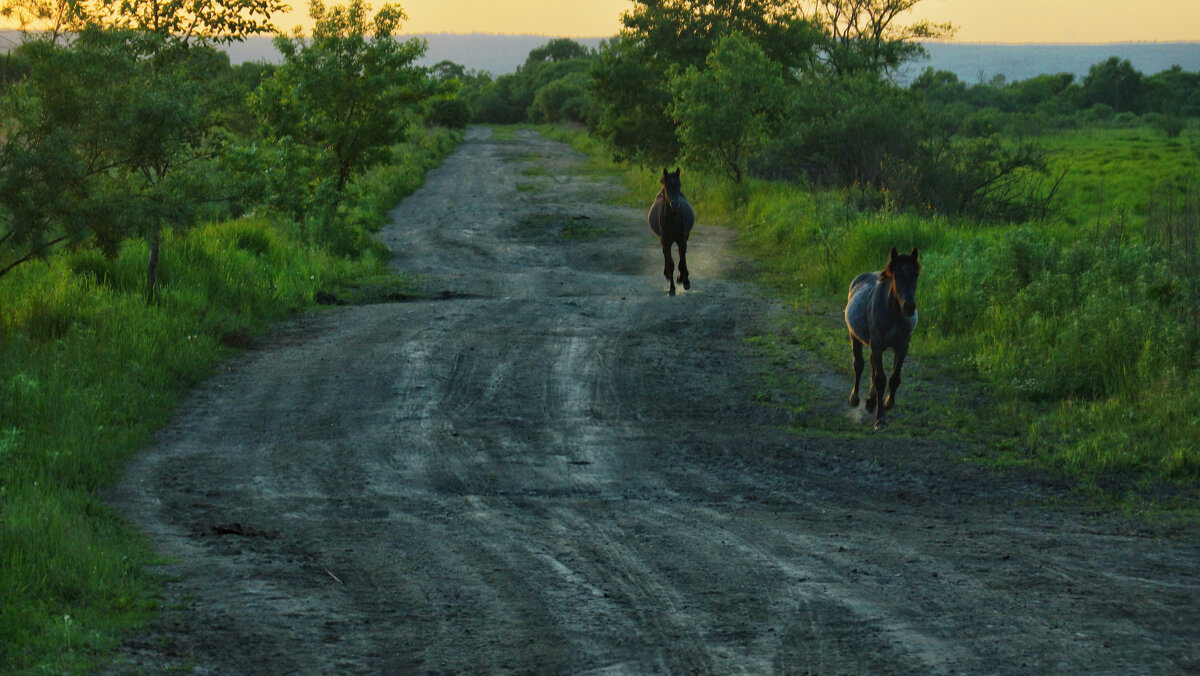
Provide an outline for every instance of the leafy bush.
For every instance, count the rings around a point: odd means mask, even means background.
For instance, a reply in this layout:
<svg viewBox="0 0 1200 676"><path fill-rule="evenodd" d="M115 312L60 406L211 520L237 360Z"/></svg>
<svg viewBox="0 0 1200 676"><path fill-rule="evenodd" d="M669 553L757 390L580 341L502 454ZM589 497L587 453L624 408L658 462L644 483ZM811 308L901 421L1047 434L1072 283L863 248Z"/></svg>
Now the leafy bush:
<svg viewBox="0 0 1200 676"><path fill-rule="evenodd" d="M589 81L588 70L594 57L586 47L568 39L557 39L531 51L528 60L514 73L500 76L494 80L475 78L466 83L460 97L472 105L472 119L477 122L508 124L524 122L553 122L568 121L584 123L593 117L591 99L586 95Z"/></svg>
<svg viewBox="0 0 1200 676"><path fill-rule="evenodd" d="M676 92L676 99L669 112L678 125L677 133L684 145L684 158L699 168L721 173L736 182L742 181L751 156L766 147L785 109L788 92L780 65L769 59L760 47L740 32L734 32L720 40L708 56L703 71L691 66L671 80L671 89ZM746 104L753 99L754 105Z"/></svg>
<svg viewBox="0 0 1200 676"><path fill-rule="evenodd" d="M440 98L434 99L428 103L428 109L426 115L426 122L433 125L437 125L452 129L464 129L470 121L472 112L468 103L456 97L454 98Z"/></svg>
<svg viewBox="0 0 1200 676"><path fill-rule="evenodd" d="M1104 103L1096 103L1090 108L1083 112L1084 119L1090 122L1102 122L1112 120L1115 115L1115 111L1112 106Z"/></svg>
<svg viewBox="0 0 1200 676"><path fill-rule="evenodd" d="M588 80L586 73L574 72L551 82L537 90L527 111L527 118L536 123L572 122L584 124L590 121L592 105L587 92Z"/></svg>
<svg viewBox="0 0 1200 676"><path fill-rule="evenodd" d="M1187 121L1183 116L1171 114L1163 114L1158 116L1153 120L1152 124L1164 133L1170 138L1178 138L1186 127Z"/></svg>

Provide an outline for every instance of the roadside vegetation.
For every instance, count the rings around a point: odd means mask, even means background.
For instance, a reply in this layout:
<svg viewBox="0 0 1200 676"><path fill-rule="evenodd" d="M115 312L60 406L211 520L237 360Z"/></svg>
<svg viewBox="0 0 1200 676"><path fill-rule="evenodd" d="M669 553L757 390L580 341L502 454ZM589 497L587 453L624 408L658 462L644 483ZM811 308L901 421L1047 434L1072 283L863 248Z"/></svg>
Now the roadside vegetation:
<svg viewBox="0 0 1200 676"><path fill-rule="evenodd" d="M953 27L902 21L917 0L774 0L633 2L620 34L593 52L569 40L550 40L514 74L495 77L446 62L418 69L423 44L393 40L407 17L396 6L310 4L313 36L279 36L282 65L231 65L218 45L272 30L280 2L236 0L197 14L177 3L0 1L0 12L28 28L26 42L0 60L0 590L0 672L59 673L95 670L129 627L148 618L157 604L151 549L103 505L103 492L192 387L272 322L317 303L401 291L404 283L386 272L387 253L371 236L391 209L460 139L466 123L567 123L554 131L625 175L639 206L655 192L660 168L683 165L687 194L704 220L737 227L766 284L798 308L789 325L758 342L778 359L779 403L801 411L814 393L800 376L799 354L814 354L848 373L848 349L838 316L849 279L880 266L890 247L922 249L921 320L911 358L961 384L910 414L924 432L987 441L980 460L997 465L1028 465L1063 473L1088 493L1128 505L1195 514L1200 476L1200 420L1185 395L1200 383L1200 242L1199 74L1177 68L1147 77L1116 58L1096 65L1080 82L1068 74L967 85L950 73L929 71L901 86L891 75L922 54L918 39L949 36ZM802 424L830 434L866 434L845 421L807 416Z"/></svg>
<svg viewBox="0 0 1200 676"><path fill-rule="evenodd" d="M475 97L500 97L526 116L493 117L494 106L473 107L476 121L568 122L556 133L625 175L635 202L658 190L654 180L663 166L684 166L686 191L703 219L731 225L759 265L764 283L795 303L798 312L782 338L763 337L782 369L802 369L798 347L849 373L849 351L839 316L849 281L859 272L880 268L890 247L922 249L921 320L911 355L926 370L961 384L930 397L919 429L980 441L985 464L1034 466L1063 474L1085 494L1132 509L1195 513L1200 483L1200 423L1185 394L1200 383L1199 245L1200 75L1178 67L1148 76L1116 57L1094 65L1082 80L1066 73L967 85L951 73L928 70L908 84L891 78L897 67L922 55L917 39L950 35L951 26L903 23L905 11L920 0L710 3L635 1L620 35L593 52L556 43L556 68L565 73L588 72L586 105L550 119L529 105L548 84L544 59L533 59L509 77L474 79ZM782 378L793 391L787 405L799 411L812 394L797 378ZM838 434L857 433L848 421L809 418L803 423Z"/></svg>
<svg viewBox="0 0 1200 676"><path fill-rule="evenodd" d="M454 94L415 62L425 45L392 40L405 15L388 5L373 14L361 1L333 8L313 2L314 35L277 38L285 62L276 67L254 64L232 67L217 43L272 30L270 18L278 3L226 2L221 12L196 15L180 4L0 2L0 11L25 23L26 41L3 58L0 85L0 590L0 673L90 673L104 663L124 632L150 616L159 603L152 548L106 507L102 497L133 453L146 446L190 388L212 373L218 363L252 344L270 323L320 303L400 292L406 282L387 271L388 252L370 237L393 207L458 143L462 134L434 120L436 108Z"/></svg>

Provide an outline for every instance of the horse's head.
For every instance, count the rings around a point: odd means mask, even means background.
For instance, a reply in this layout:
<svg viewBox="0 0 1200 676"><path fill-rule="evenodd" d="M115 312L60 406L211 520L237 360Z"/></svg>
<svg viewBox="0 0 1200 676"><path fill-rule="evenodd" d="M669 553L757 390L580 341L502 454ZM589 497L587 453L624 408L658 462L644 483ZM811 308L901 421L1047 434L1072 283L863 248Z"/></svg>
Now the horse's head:
<svg viewBox="0 0 1200 676"><path fill-rule="evenodd" d="M680 174L680 168L677 168L674 172L670 172L664 167L662 177L658 180L663 187L662 193L669 207L674 208L675 205L682 196Z"/></svg>
<svg viewBox="0 0 1200 676"><path fill-rule="evenodd" d="M889 260L883 271L883 275L889 282L891 289L891 294L898 302L905 317L912 317L916 312L916 303L915 298L920 268L917 248L912 249L911 253L907 255L899 254L896 249L892 247Z"/></svg>

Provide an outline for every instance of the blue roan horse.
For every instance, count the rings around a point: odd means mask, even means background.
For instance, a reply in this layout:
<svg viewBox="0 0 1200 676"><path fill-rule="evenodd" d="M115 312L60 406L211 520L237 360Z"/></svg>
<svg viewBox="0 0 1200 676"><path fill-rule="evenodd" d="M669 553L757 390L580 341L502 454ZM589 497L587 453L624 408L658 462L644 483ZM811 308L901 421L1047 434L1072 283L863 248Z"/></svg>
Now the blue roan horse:
<svg viewBox="0 0 1200 676"><path fill-rule="evenodd" d="M694 223L694 211L681 191L680 168L671 173L664 168L662 177L658 181L664 186L656 197L648 215L649 227L660 240L664 257L664 274L670 284L669 295L674 296L676 292L675 282L673 278L674 266L671 249L672 244L676 244L679 251L679 273L678 280L686 291L691 288L686 261L687 240Z"/></svg>
<svg viewBox="0 0 1200 676"><path fill-rule="evenodd" d="M844 315L850 336L853 357L854 379L849 404L856 407L859 403L859 384L864 365L863 344L871 347L871 384L866 403L866 411L875 413L875 429L885 428L884 409L892 409L896 392L901 382L901 367L906 356L911 335L918 319L915 296L920 269L917 247L908 255L901 255L893 248L888 262L882 271L864 273L857 276L850 286ZM890 379L884 373L882 354L888 347L894 351L894 364ZM880 406L880 399L886 387L890 392Z"/></svg>

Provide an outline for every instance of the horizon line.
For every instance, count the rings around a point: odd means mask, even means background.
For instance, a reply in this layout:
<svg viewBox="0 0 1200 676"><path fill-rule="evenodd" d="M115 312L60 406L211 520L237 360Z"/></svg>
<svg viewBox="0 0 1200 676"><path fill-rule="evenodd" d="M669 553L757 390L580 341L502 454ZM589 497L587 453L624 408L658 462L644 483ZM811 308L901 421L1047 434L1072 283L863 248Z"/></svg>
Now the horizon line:
<svg viewBox="0 0 1200 676"><path fill-rule="evenodd" d="M988 40L922 39L913 41L920 44L954 45L965 46L973 45L984 46L1097 46L1120 45L1191 45L1200 44L1200 38L1176 40L1124 39L1101 41L1014 41ZM526 32L451 31L450 31L409 31L397 33L396 37L425 35L454 36L534 37L551 39L594 40L605 40L615 38L619 34L603 35L571 35L548 33ZM0 33L20 33L22 29L15 27L0 27ZM276 35L264 33L248 36L246 38L272 38Z"/></svg>
<svg viewBox="0 0 1200 676"><path fill-rule="evenodd" d="M1161 45L1180 44L1200 44L1200 37L1193 39L1171 40L1125 39L1101 41L1010 41L925 39L913 41L924 44L970 45L1055 46L1099 46L1125 44L1157 44ZM609 39L617 37L617 34L605 36L593 35L584 36L528 32L524 33L510 32L464 31L407 31L396 35L488 36L505 37L543 37L552 39L565 38L578 40Z"/></svg>

